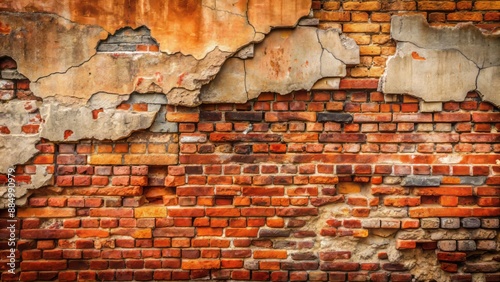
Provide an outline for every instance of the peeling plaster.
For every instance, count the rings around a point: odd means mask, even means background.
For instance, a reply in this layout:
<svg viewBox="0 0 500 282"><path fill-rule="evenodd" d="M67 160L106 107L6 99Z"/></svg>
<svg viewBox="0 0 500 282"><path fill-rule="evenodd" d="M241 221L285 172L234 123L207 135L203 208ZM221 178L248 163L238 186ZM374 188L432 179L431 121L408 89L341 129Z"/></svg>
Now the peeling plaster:
<svg viewBox="0 0 500 282"><path fill-rule="evenodd" d="M103 29L97 26L91 25L81 25L73 23L56 15L29 13L12 13L0 12L0 23L9 27L10 31L7 33L0 33L0 56L8 56L14 59L18 65L18 71L32 81L51 74L56 73L64 72L72 66L78 66L95 54L98 41L107 37L107 32Z"/></svg>
<svg viewBox="0 0 500 282"><path fill-rule="evenodd" d="M222 64L230 54L221 52L217 49L208 54L204 60L198 62L193 56L182 56L181 54L171 55L150 52L144 53L98 53L79 67L70 69L66 72L51 75L32 83L31 87L32 91L42 98L53 97L61 102L68 102L67 97L80 99L81 104L87 103L91 96L100 92L113 93L121 95L127 95L133 92L144 93L163 93L167 95L170 104L179 104L189 106L194 106L200 104L197 95L202 85L214 77ZM185 99L185 97L176 97L182 89L193 92L191 99Z"/></svg>
<svg viewBox="0 0 500 282"><path fill-rule="evenodd" d="M40 137L38 134L30 135L13 135L15 134L6 135L0 134L0 155L2 158L2 162L0 162L0 173L7 173L8 168L18 164L26 163L30 159L39 152L34 146L40 141Z"/></svg>
<svg viewBox="0 0 500 282"><path fill-rule="evenodd" d="M282 94L290 93L291 91L314 88L318 81L322 80L318 88L325 87L339 87L336 80L323 80L324 78L341 77L346 76L346 64L359 64L359 48L353 40L342 36L337 30L320 30L310 27L298 27L292 30L288 29L272 31L261 44L256 44L253 57L243 60L239 58L228 59L215 79L208 85L202 89L202 101L206 103L228 102L237 103L243 103L258 96L261 92L274 92Z"/></svg>
<svg viewBox="0 0 500 282"><path fill-rule="evenodd" d="M231 53L254 41L259 33L268 33L272 27L290 27L295 26L300 18L309 14L311 4L311 0L238 0L229 2L224 0L196 0L180 1L176 0L160 1L153 0L135 1L114 0L106 1L93 1L51 0L47 1L29 0L7 0L0 4L0 10L15 12L36 12L57 14L72 22L84 25L92 24L101 27L109 33L113 33L121 28L128 26L134 29L141 26L148 26L151 30L151 34L160 44L161 51L171 54L180 52L185 55L192 55L197 59L202 59L217 46L222 51Z"/></svg>
<svg viewBox="0 0 500 282"><path fill-rule="evenodd" d="M386 70L379 83L379 89L386 94L408 94L416 96L428 102L463 101L468 92L476 90L482 94L484 100L500 105L498 90L500 86L500 35L486 35L471 24L462 24L452 28L446 27L430 27L424 17L416 15L412 16L393 16L391 23L391 35L397 42L396 54L388 59Z"/></svg>
<svg viewBox="0 0 500 282"><path fill-rule="evenodd" d="M16 201L16 206L22 206L26 204L28 199L31 194L31 190L39 188L43 186L51 185L53 180L53 174L47 172L47 166L36 166L36 170L35 174L31 175L31 183L27 184L20 184L16 185L15 195ZM9 203L8 199L7 186L0 186L0 209L7 208L8 203Z"/></svg>
<svg viewBox="0 0 500 282"><path fill-rule="evenodd" d="M137 112L125 110L119 110L115 108L102 108L96 113L89 107L79 107L67 106L52 102L44 104L41 108L41 114L45 121L42 125L40 133L41 137L55 142L62 141L77 141L83 139L94 139L103 140L107 139L116 140L129 136L133 132L142 129L146 129L150 127L155 119L156 115L160 108L160 105L148 104L148 111L144 112ZM69 131L73 132L69 136L65 133Z"/></svg>
<svg viewBox="0 0 500 282"><path fill-rule="evenodd" d="M261 41L272 27L294 27L300 18L310 13L311 0L290 0L268 1L239 0L230 2L216 0L162 1L146 0L127 4L120 0L101 2L69 1L47 1L23 0L0 2L0 23L7 28L0 36L0 54L12 57L20 66L19 70L33 82L33 92L40 97L57 97L61 102L70 103L79 102L72 97L81 99L80 103L85 104L91 95L100 92L128 95L134 91L142 93L163 93L167 95L170 103L176 105L195 106L200 104L199 89L215 77L222 64L228 57L251 43ZM95 47L110 34L125 32L123 28L136 28L146 26L163 53L135 55L128 53L96 54ZM108 56L114 56L115 61Z"/></svg>

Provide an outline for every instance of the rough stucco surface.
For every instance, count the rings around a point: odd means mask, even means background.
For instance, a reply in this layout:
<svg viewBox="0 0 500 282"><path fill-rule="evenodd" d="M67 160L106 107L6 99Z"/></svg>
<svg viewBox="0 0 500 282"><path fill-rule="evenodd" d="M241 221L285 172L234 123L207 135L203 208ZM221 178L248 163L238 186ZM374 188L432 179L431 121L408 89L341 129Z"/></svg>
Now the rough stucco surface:
<svg viewBox="0 0 500 282"><path fill-rule="evenodd" d="M9 1L0 4L0 10L19 12L44 12L56 14L74 22L85 25L96 25L111 33L119 29L127 26L135 28L145 25L151 29L152 35L159 42L161 50L169 54L180 53L201 59L216 47L225 52L234 52L253 41L261 39L263 34L268 33L272 27L283 26L294 26L299 18L308 14L310 10L311 1L305 0L289 0L269 1L240 0L224 1L219 0L157 1L153 0L131 1L118 0L108 1L95 1L91 2L63 0L39 1L33 0Z"/></svg>
<svg viewBox="0 0 500 282"><path fill-rule="evenodd" d="M486 36L472 24L438 28L427 25L450 25L472 18L477 27L500 26L500 1L322 1L291 0L17 0L0 0L0 164L0 185L8 182L4 172L15 164L17 217L20 221L17 274L0 273L2 281L339 281L486 281L500 281L499 191L500 179L500 110L484 100L499 104L500 47L497 36ZM394 17L391 41L389 31L391 15L424 13L429 19ZM5 187L0 186L0 208L9 203ZM384 71L383 92L376 91L378 80ZM5 225L6 212L0 210L0 223Z"/></svg>
<svg viewBox="0 0 500 282"><path fill-rule="evenodd" d="M41 187L53 184L53 174L48 172L46 166L37 166L35 174L32 175L31 179L31 183L27 184L20 184L16 186L15 194L16 200L16 205L23 206L27 204L27 199L31 194L32 190L37 189ZM8 202L7 192L8 188L7 186L2 186L0 189L0 207L5 208ZM30 138L26 138L28 142L30 142ZM18 140L18 141L22 142L26 139ZM39 139L32 139L37 141ZM7 149L12 149L11 147ZM0 154L4 152L0 152Z"/></svg>
<svg viewBox="0 0 500 282"><path fill-rule="evenodd" d="M94 139L103 140L108 139L115 140L129 136L133 132L142 129L146 129L151 126L160 107L159 105L148 105L149 111L139 112L120 110L113 108L101 109L94 117L92 110L88 107L81 107L77 108L53 103L44 105L41 109L41 113L45 120L40 135L43 138L54 141L75 141L83 139ZM73 133L69 134L65 134L69 129ZM83 122L86 126L81 126Z"/></svg>
<svg viewBox="0 0 500 282"><path fill-rule="evenodd" d="M496 88L487 85L498 85L500 80L498 69L500 65L500 35L485 35L477 28L469 24L463 24L452 28L444 27L430 27L425 18L418 16L393 16L391 23L391 37L397 41L397 53L388 60L386 70L380 82L380 89L387 94L407 93L431 102L452 100L457 101L463 101L468 92L477 90L483 95L483 99L499 105L500 102Z"/></svg>
<svg viewBox="0 0 500 282"><path fill-rule="evenodd" d="M100 40L106 38L107 33L103 28L93 25L85 25L77 24L59 16L54 14L28 13L12 13L0 12L0 23L6 27L0 34L0 52L1 56L8 56L14 58L18 64L18 71L23 74L32 81L51 74L59 72L65 72L68 68L80 65L96 53L95 49Z"/></svg>
<svg viewBox="0 0 500 282"><path fill-rule="evenodd" d="M213 79L222 64L229 56L250 43L262 40L272 27L294 26L301 17L309 14L311 2L306 0L281 1L253 1L247 0L223 1L208 0L204 1L135 1L126 5L121 0L91 3L80 3L76 1L23 1L8 1L0 4L0 11L6 11L0 18L3 27L0 39L0 53L12 57L20 66L19 71L34 82L33 91L40 97L55 96L88 97L100 91L129 95L132 91L165 93L169 96L169 103L194 106L199 104L199 88ZM112 34L124 27L136 28L146 25L151 31L151 35L159 44L162 53L156 58L116 55L115 69L104 72L100 68L111 60L107 55L94 55L98 41L105 38L106 31ZM149 80L159 76L167 80L157 87L151 87ZM83 71L88 78L80 83L73 75L82 75ZM50 14L29 13L25 12L41 12ZM101 89L94 89L99 85Z"/></svg>
<svg viewBox="0 0 500 282"><path fill-rule="evenodd" d="M236 58L229 59L224 65L214 81L202 90L202 101L210 103L223 102L230 102L243 103L258 96L261 92L274 92L282 94L286 94L296 90L311 89L318 80L327 77L343 77L346 73L346 64L359 64L359 48L353 40L340 35L337 30L320 30L309 27L298 27L292 30L279 30L271 32L262 43L255 45L254 57L243 60Z"/></svg>
<svg viewBox="0 0 500 282"><path fill-rule="evenodd" d="M155 131L171 131L161 128L165 120L156 116L161 106L151 104L148 111L144 112L118 110L112 106L96 107L92 98L103 93L109 93L108 99L120 102L119 94L125 97L133 93L164 93L169 104L191 106L200 105L200 88L214 78L227 58L241 49L263 39L272 27L291 27L310 11L311 1L304 0L284 1L256 1L246 0L224 1L209 0L203 1L134 1L126 4L122 0L90 3L76 1L3 1L0 5L0 55L12 57L18 63L18 71L32 81L30 87L34 94L43 99L43 105L39 105L42 123L39 132L28 138L34 142L26 142L26 148L14 149L24 157L15 157L5 162L3 169L12 165L25 162L37 152L33 145L41 138L53 141L73 141L89 138L114 140L128 136L134 131L151 127L156 117ZM152 38L159 44L160 52L129 53L125 52L95 52L100 42L125 27L137 28L143 26L150 28ZM1 135L4 150L14 148L19 142L15 135L7 137ZM27 121L12 119L3 123L19 129ZM83 121L89 126L81 127ZM252 56L251 52L243 56ZM164 109L160 113L166 115Z"/></svg>
<svg viewBox="0 0 500 282"><path fill-rule="evenodd" d="M77 68L71 68L67 72L55 74L40 79L31 85L32 90L40 97L44 98L51 97L63 102L70 100L79 99L84 104L96 93L102 92L126 95L133 92L144 93L166 93L170 104L195 105L200 103L197 93L203 84L208 82L218 72L221 65L229 55L216 49L208 54L203 60L199 61L191 56L184 56L180 54L170 55L157 52L135 53L130 54L122 53L99 53ZM195 93L188 97L178 96L179 92Z"/></svg>
<svg viewBox="0 0 500 282"><path fill-rule="evenodd" d="M27 135L22 133L21 129L21 125L27 124L32 116L29 114L37 111L40 103L35 101L10 101L9 103L0 103L0 124L6 124L10 125L10 134L0 134L0 156L2 156L2 162L0 162L0 173L6 173L8 169L13 164L25 163L34 155L39 152L35 147L40 138L38 134L33 134Z"/></svg>

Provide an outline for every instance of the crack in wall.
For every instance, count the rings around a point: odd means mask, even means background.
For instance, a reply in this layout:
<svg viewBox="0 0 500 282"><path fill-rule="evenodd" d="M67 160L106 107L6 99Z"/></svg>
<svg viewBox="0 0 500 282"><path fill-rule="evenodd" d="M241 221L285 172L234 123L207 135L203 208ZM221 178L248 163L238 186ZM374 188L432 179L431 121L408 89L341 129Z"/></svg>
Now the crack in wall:
<svg viewBox="0 0 500 282"><path fill-rule="evenodd" d="M485 35L477 28L471 25L461 25L451 28L438 28L430 27L425 18L418 16L393 16L391 25L392 37L397 42L396 53L388 59L385 71L379 82L379 89L387 94L394 94L407 93L422 98L426 101L433 102L452 100L457 101L463 100L469 91L477 91L483 96L484 100L492 102L499 106L500 100L496 96L492 87L483 83L481 78L485 73L485 68L498 68L500 64L500 35ZM414 58L413 53L427 53L428 57ZM500 84L498 77L491 76L491 83ZM458 53L463 60L457 57ZM436 42L436 38L442 39Z"/></svg>

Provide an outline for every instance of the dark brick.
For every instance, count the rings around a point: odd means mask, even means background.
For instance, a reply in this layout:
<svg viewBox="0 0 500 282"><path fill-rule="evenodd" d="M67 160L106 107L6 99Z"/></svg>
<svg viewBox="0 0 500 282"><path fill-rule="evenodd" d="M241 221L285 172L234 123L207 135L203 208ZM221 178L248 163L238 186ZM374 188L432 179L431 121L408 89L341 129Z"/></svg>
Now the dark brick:
<svg viewBox="0 0 500 282"><path fill-rule="evenodd" d="M318 113L317 116L317 121L320 122L333 122L346 123L350 123L354 120L353 119L352 115L343 113Z"/></svg>
<svg viewBox="0 0 500 282"><path fill-rule="evenodd" d="M226 121L251 121L258 122L263 120L263 113L261 112L227 112L226 111L225 116Z"/></svg>

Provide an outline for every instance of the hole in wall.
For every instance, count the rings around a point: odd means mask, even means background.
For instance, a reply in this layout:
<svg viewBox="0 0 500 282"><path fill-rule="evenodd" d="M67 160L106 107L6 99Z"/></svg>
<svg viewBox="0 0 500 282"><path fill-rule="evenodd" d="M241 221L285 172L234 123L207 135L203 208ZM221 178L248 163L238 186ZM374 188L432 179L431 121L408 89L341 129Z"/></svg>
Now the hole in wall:
<svg viewBox="0 0 500 282"><path fill-rule="evenodd" d="M130 27L125 27L116 31L116 33L112 35L110 34L105 40L101 40L98 44L96 48L98 53L99 52L159 52L159 45L155 39L151 35L150 29L145 26L143 26L133 29Z"/></svg>

